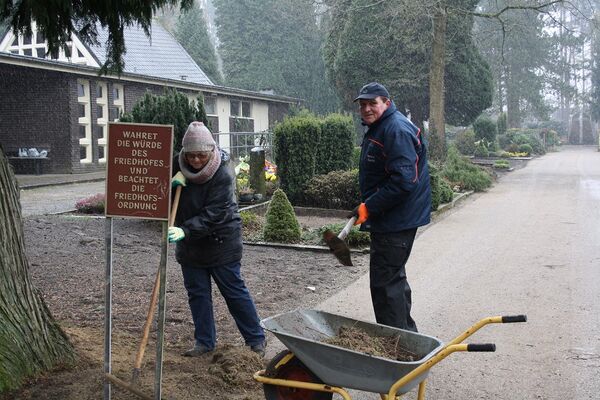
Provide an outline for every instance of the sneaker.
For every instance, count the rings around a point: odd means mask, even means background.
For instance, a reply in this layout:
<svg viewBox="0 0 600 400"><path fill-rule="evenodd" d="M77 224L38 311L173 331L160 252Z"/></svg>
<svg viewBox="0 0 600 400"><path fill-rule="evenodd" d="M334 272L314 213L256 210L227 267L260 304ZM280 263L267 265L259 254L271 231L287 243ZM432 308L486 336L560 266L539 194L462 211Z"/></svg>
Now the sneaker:
<svg viewBox="0 0 600 400"><path fill-rule="evenodd" d="M188 350L183 353L183 356L188 357L198 357L202 355L213 351L213 349L211 349L205 346L199 345L195 345L194 347Z"/></svg>
<svg viewBox="0 0 600 400"><path fill-rule="evenodd" d="M262 357L264 357L265 353L266 345L266 340L258 344L252 345L250 347L251 351L252 351L256 353Z"/></svg>

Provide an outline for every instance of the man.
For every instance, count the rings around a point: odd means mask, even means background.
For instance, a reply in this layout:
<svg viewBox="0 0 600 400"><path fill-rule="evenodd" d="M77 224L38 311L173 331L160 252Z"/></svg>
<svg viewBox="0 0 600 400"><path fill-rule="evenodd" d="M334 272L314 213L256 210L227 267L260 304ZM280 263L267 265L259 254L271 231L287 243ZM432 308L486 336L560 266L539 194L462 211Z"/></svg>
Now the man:
<svg viewBox="0 0 600 400"><path fill-rule="evenodd" d="M431 201L430 182L425 144L420 130L398 111L384 85L374 82L363 86L354 101L358 101L362 123L368 127L362 142L359 170L359 181L362 203L351 213L358 218L355 224L361 224L361 230L370 232L371 239L370 262L370 290L377 323L383 324L417 332L416 325L410 314L411 304L411 290L406 277L405 265L410 255L417 228L430 223Z"/></svg>

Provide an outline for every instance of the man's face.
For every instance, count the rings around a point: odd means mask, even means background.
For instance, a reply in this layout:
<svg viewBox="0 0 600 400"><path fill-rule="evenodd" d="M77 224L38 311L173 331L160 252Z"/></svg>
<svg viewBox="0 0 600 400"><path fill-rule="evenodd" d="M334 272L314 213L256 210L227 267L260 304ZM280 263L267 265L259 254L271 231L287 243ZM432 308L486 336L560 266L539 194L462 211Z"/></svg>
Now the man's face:
<svg viewBox="0 0 600 400"><path fill-rule="evenodd" d="M380 96L373 99L359 99L359 105L360 115L363 121L366 125L370 125L379 119L381 116L390 105L390 100Z"/></svg>

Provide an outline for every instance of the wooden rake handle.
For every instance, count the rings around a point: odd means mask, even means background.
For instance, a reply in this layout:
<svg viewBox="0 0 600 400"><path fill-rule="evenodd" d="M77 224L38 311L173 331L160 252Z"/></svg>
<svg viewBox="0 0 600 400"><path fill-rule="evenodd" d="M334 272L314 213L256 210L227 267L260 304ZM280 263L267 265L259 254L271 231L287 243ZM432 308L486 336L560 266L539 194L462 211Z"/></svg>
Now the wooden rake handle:
<svg viewBox="0 0 600 400"><path fill-rule="evenodd" d="M154 314L158 297L158 294L160 286L160 274L158 270L157 272L151 296L150 305L147 316L143 329L143 333L142 340L139 347L134 366L132 378L132 383L136 383L141 369L141 365L144 355L146 346L148 341L149 331ZM182 188L182 186L178 184L175 194L174 199L168 221L169 227L173 227L177 211Z"/></svg>

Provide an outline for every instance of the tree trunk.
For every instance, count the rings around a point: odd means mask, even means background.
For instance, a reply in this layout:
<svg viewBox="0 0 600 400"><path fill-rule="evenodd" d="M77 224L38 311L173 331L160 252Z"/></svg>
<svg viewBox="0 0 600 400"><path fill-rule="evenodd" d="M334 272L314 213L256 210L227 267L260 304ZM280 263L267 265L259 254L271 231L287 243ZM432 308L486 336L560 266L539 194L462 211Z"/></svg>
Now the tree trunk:
<svg viewBox="0 0 600 400"><path fill-rule="evenodd" d="M433 23L433 33L432 56L429 87L430 101L429 127L430 135L430 154L432 159L441 160L445 159L445 115L444 113L445 101L444 75L445 71L445 44L446 38L447 16L446 10L440 6L435 11Z"/></svg>
<svg viewBox="0 0 600 400"><path fill-rule="evenodd" d="M506 75L507 79L506 88L506 95L507 117L507 124L508 128L520 128L521 123L520 110L520 99L519 95L518 90L515 86L521 84L518 82L514 82L510 67L507 67L507 71Z"/></svg>
<svg viewBox="0 0 600 400"><path fill-rule="evenodd" d="M0 329L0 393L19 387L26 378L43 371L47 371L59 364L68 364L74 360L74 350L67 337L52 317L41 296L33 287L29 275L29 266L25 252L20 205L16 180L2 149L0 148Z"/></svg>

